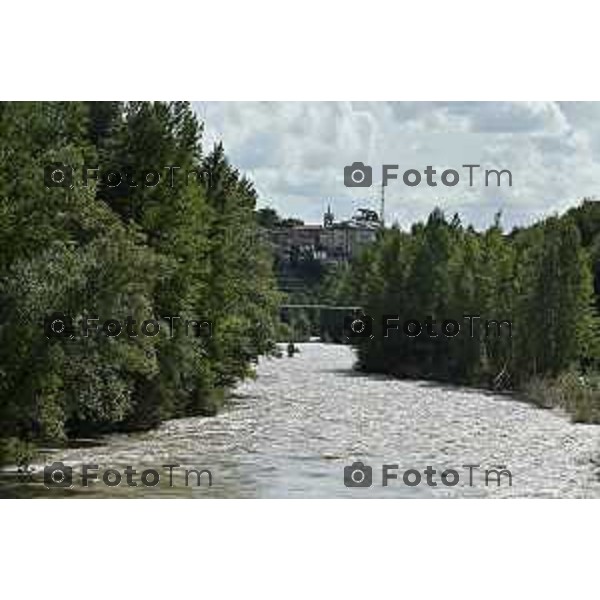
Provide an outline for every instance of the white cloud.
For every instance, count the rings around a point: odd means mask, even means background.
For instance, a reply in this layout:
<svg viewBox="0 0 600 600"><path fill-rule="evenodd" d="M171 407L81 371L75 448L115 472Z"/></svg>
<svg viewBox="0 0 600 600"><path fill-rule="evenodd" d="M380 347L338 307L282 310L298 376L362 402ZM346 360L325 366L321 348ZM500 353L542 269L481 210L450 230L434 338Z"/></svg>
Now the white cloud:
<svg viewBox="0 0 600 600"><path fill-rule="evenodd" d="M459 170L462 180L456 187L427 187L424 176L420 186L410 188L397 181L386 187L386 217L406 225L425 216L437 204L450 213L458 211L466 222L482 227L491 221L494 213L501 208L506 226L521 224L576 203L582 197L600 194L600 103L510 102L420 102L309 102L231 103L197 102L194 106L206 126L206 144L221 138L232 161L255 182L262 203L272 205L283 214L297 216L311 222L319 221L328 201L338 217L347 217L359 206L364 205L379 209L379 188L346 188L343 183L343 167L357 160L373 166L374 180L381 179L381 163L400 164L399 173L411 168L422 170L431 164L438 172L450 168ZM480 179L475 188L468 187L466 173L460 166L466 163L481 164L483 169L509 169L513 175L513 187L485 187Z"/></svg>

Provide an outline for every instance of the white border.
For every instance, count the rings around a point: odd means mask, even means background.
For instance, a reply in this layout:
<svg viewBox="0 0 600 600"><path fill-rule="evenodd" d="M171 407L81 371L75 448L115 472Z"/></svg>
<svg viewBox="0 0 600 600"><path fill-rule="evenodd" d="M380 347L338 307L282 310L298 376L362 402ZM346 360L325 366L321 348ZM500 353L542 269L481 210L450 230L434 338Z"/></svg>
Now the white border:
<svg viewBox="0 0 600 600"><path fill-rule="evenodd" d="M597 576L598 502L586 501L361 501L121 501L84 500L66 502L6 501L1 506L12 517L4 522L2 549L3 587L4 597L82 598L170 597L243 598L275 599L288 598L478 598L597 598Z"/></svg>
<svg viewBox="0 0 600 600"><path fill-rule="evenodd" d="M589 0L531 2L511 0L486 5L479 0L430 0L426 3L346 0L342 2L318 0L288 1L273 0L198 2L146 0L142 3L111 0L86 5L78 0L30 0L3 4L0 25L0 49L2 60L0 95L5 99L133 99L264 100L379 100L537 100L598 98L597 73L597 20Z"/></svg>

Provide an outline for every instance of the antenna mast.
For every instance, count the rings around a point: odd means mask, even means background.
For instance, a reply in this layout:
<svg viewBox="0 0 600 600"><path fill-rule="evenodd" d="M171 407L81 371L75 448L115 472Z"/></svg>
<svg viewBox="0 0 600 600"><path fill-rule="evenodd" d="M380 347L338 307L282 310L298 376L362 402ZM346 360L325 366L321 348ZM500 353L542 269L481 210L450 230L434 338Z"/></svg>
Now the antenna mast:
<svg viewBox="0 0 600 600"><path fill-rule="evenodd" d="M382 180L381 189L381 197L380 214L380 218L381 226L383 229L384 225L384 213L385 195L384 190L385 190L383 181Z"/></svg>

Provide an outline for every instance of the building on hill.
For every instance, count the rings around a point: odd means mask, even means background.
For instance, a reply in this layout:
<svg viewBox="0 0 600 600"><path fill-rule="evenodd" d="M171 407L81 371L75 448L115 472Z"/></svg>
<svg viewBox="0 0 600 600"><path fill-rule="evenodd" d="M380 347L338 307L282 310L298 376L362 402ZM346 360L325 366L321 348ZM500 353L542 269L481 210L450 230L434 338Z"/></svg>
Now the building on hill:
<svg viewBox="0 0 600 600"><path fill-rule="evenodd" d="M323 225L294 225L290 227L276 227L269 230L268 236L272 245L275 256L280 264L292 263L313 260L328 264L333 264L346 262L358 254L363 247L375 241L377 232L382 226L377 212L369 209L360 208L351 220L336 222L329 206L323 217Z"/></svg>

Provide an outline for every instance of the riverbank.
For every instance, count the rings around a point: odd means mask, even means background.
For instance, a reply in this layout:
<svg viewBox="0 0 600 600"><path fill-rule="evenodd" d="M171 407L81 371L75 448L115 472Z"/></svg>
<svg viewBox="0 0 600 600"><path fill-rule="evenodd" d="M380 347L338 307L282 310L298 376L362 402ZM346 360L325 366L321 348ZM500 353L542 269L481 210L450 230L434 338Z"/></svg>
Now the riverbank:
<svg viewBox="0 0 600 600"><path fill-rule="evenodd" d="M600 375L588 376L579 375L571 372L567 372L556 378L533 378L523 388L522 395L527 399L542 408L561 408L568 412L574 422L579 423L600 424Z"/></svg>
<svg viewBox="0 0 600 600"><path fill-rule="evenodd" d="M510 377L504 372L494 378L488 378L476 381L456 381L420 371L418 366L387 366L383 368L376 368L371 364L364 365L358 362L357 367L361 372L385 374L400 379L419 381L425 380L442 385L450 385L458 387L468 387L475 390L488 391L498 394L508 394L517 400L523 400L543 409L556 408L566 411L574 423L600 424L600 374L596 373L585 375L572 371L567 371L556 377L534 376L518 387L509 386Z"/></svg>

